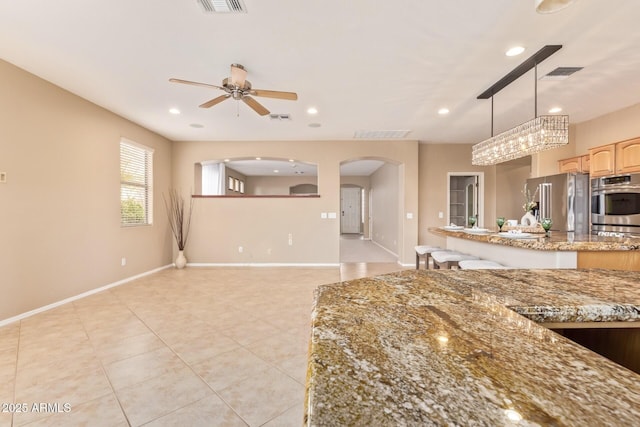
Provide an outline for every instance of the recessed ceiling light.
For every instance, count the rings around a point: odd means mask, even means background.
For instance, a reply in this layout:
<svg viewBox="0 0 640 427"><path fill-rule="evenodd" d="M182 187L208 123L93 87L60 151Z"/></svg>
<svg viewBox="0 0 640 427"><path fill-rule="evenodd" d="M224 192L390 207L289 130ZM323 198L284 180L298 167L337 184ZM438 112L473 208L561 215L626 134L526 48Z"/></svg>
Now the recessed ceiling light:
<svg viewBox="0 0 640 427"><path fill-rule="evenodd" d="M438 114L441 115L445 115L449 113L450 112L449 109L445 108L441 108L438 110Z"/></svg>
<svg viewBox="0 0 640 427"><path fill-rule="evenodd" d="M177 115L180 114L180 110L176 108L173 108L169 109L169 111L171 114Z"/></svg>
<svg viewBox="0 0 640 427"><path fill-rule="evenodd" d="M255 160L261 160L261 157L256 157Z"/></svg>
<svg viewBox="0 0 640 427"><path fill-rule="evenodd" d="M291 162L294 162L294 159L290 159L287 161Z"/></svg>
<svg viewBox="0 0 640 427"><path fill-rule="evenodd" d="M319 123L310 123L308 126L313 128L317 128L321 127L321 124Z"/></svg>
<svg viewBox="0 0 640 427"><path fill-rule="evenodd" d="M514 46L506 51L505 55L508 56L516 56L524 52L525 48L521 46Z"/></svg>
<svg viewBox="0 0 640 427"><path fill-rule="evenodd" d="M225 161L223 162L228 162L231 160L227 158L223 160Z"/></svg>
<svg viewBox="0 0 640 427"><path fill-rule="evenodd" d="M307 109L307 113L313 115L317 114L318 112L318 111L315 107L311 107Z"/></svg>
<svg viewBox="0 0 640 427"><path fill-rule="evenodd" d="M562 108L560 107L554 107L548 110L550 111L547 112L554 114L554 113L558 113L562 111Z"/></svg>
<svg viewBox="0 0 640 427"><path fill-rule="evenodd" d="M195 128L201 128L205 127L201 124L195 123L193 123L189 125L190 127Z"/></svg>
<svg viewBox="0 0 640 427"><path fill-rule="evenodd" d="M274 169L273 173L274 172L275 173L279 173L279 170L278 169Z"/></svg>

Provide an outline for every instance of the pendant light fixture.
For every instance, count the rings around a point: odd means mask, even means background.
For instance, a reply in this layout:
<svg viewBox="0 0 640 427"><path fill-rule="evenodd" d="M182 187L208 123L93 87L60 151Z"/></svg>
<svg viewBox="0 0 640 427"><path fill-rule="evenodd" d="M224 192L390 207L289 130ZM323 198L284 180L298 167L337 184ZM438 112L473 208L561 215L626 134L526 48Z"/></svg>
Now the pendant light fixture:
<svg viewBox="0 0 640 427"><path fill-rule="evenodd" d="M547 45L533 55L480 95L477 99L486 99L491 98L491 138L474 145L472 149L472 165L493 165L539 152L568 144L568 133L569 121L567 115L537 115L537 65L562 47L561 45ZM496 93L527 72L531 69L535 69L534 100L535 117L531 120L495 136L493 134L493 97Z"/></svg>

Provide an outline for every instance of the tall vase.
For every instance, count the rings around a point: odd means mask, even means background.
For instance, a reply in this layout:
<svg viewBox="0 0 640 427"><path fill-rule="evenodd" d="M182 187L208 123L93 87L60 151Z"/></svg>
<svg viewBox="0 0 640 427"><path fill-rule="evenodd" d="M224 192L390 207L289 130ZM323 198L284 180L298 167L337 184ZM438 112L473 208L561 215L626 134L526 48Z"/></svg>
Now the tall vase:
<svg viewBox="0 0 640 427"><path fill-rule="evenodd" d="M180 250L177 257L175 261L175 267L178 269L182 269L186 266L187 262L187 260L185 256L184 255L184 251Z"/></svg>

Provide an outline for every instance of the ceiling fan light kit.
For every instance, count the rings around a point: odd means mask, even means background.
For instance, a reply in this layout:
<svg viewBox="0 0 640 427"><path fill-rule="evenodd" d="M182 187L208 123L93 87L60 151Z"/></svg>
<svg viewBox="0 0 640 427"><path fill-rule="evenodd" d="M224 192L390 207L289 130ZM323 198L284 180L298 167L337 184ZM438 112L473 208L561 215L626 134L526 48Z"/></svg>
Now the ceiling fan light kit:
<svg viewBox="0 0 640 427"><path fill-rule="evenodd" d="M537 64L561 48L561 45L549 45L544 47L480 95L477 99L486 99L491 98L492 102L491 116L492 136L488 139L472 146L472 165L493 165L568 144L568 137L569 119L567 115L551 115L537 116ZM534 94L535 112L535 118L493 137L493 96L502 89L532 68L536 69Z"/></svg>
<svg viewBox="0 0 640 427"><path fill-rule="evenodd" d="M253 89L251 83L246 79L247 73L245 67L239 64L231 64L231 68L230 77L226 78L222 81L222 86L218 86L209 84L173 78L168 80L171 82L199 86L221 90L227 93L200 104L199 108L209 108L218 104L230 98L239 101L241 100L261 116L267 115L271 112L252 97L253 96L290 100L297 100L297 94L293 92L287 92L267 90Z"/></svg>

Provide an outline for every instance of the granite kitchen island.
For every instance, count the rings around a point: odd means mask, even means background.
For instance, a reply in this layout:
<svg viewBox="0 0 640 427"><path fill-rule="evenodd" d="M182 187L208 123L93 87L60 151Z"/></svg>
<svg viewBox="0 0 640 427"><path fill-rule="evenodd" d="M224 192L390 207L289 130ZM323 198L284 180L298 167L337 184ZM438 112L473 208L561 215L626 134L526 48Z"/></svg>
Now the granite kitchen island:
<svg viewBox="0 0 640 427"><path fill-rule="evenodd" d="M307 380L306 426L488 425L522 425L635 425L640 418L640 376L540 325L549 322L620 322L640 326L640 273L618 271L576 270L408 271L322 286L316 291Z"/></svg>
<svg viewBox="0 0 640 427"><path fill-rule="evenodd" d="M543 234L533 234L526 238L507 237L496 232L476 233L449 230L441 228L429 228L429 233L446 239L446 248L477 256L483 259L492 260L513 268L601 268L640 271L640 238L621 237L607 237L588 234L579 234L553 231L548 238Z"/></svg>

